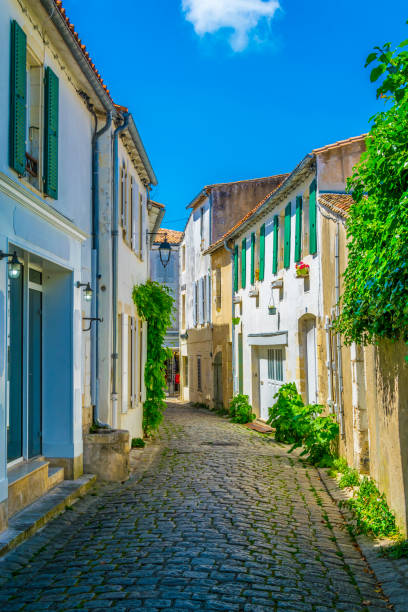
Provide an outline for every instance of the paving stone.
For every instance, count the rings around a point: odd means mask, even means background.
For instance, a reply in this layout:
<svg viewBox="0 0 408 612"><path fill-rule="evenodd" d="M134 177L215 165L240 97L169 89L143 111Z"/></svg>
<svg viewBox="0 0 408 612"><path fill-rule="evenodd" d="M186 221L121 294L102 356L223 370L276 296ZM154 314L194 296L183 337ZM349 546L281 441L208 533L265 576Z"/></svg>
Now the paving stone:
<svg viewBox="0 0 408 612"><path fill-rule="evenodd" d="M33 611L106 610L124 611L143 610L163 612L197 610L260 612L282 610L324 612L331 611L366 612L364 601L371 601L370 611L386 609L388 602L380 599L376 580L362 555L344 528L343 517L324 486L317 471L298 462L296 452L288 456L286 447L255 432L218 417L210 412L175 403L167 409L157 440L145 450L142 459L152 452L152 461L144 461L125 484L99 484L96 493L78 501L72 511L58 517L33 537L0 561L0 609ZM377 563L389 580L397 602L402 602L404 573L398 574ZM329 516L330 527L324 517L324 512Z"/></svg>

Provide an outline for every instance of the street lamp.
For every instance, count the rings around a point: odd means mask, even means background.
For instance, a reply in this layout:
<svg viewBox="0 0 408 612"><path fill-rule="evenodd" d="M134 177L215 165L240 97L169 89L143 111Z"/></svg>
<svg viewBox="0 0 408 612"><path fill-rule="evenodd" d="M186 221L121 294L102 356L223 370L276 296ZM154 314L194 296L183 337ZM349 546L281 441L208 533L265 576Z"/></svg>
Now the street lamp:
<svg viewBox="0 0 408 612"><path fill-rule="evenodd" d="M167 234L164 234L164 241L160 244L159 251L160 261L165 269L168 264L170 259L171 253L171 246L169 242L167 240Z"/></svg>
<svg viewBox="0 0 408 612"><path fill-rule="evenodd" d="M79 280L76 284L77 288L84 287L85 287L84 292L84 300L88 302L92 300L93 291L91 287L89 282L87 283L80 283Z"/></svg>
<svg viewBox="0 0 408 612"><path fill-rule="evenodd" d="M0 260L1 260L7 257L8 258L8 277L11 279L16 279L20 277L21 271L21 264L18 259L16 250L12 253L5 253L0 250Z"/></svg>
<svg viewBox="0 0 408 612"><path fill-rule="evenodd" d="M171 252L171 246L167 239L167 233L164 233L164 240L160 243L159 250L160 261L165 269L170 260ZM158 232L147 232L146 231L147 235L156 236L160 233Z"/></svg>

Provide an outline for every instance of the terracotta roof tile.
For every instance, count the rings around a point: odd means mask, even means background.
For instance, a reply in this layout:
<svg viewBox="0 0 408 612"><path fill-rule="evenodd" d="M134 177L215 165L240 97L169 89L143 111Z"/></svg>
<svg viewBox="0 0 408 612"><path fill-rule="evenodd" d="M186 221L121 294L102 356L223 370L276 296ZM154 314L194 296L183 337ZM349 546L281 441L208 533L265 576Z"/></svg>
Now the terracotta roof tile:
<svg viewBox="0 0 408 612"><path fill-rule="evenodd" d="M277 175L272 175L270 176L257 178L240 180L228 182L224 182L206 185L203 189L210 189L214 187L219 187L225 185L230 185L243 183L247 183L263 181L267 181L271 179L277 178L281 176L283 181L283 179L287 177L287 173L283 173L285 174Z"/></svg>
<svg viewBox="0 0 408 612"><path fill-rule="evenodd" d="M335 142L336 143L329 144L319 148L314 149L311 154L319 154L332 149L341 147L351 143L356 142L362 141L366 139L369 134L365 133L358 136Z"/></svg>
<svg viewBox="0 0 408 612"><path fill-rule="evenodd" d="M180 244L183 236L183 232L179 231L162 228L160 228L157 233L155 237L153 242L156 244L163 243L166 235L167 235L167 241L171 244L175 245Z"/></svg>
<svg viewBox="0 0 408 612"><path fill-rule="evenodd" d="M319 195L319 204L325 205L325 207L342 216L347 216L350 208L354 201L351 195L347 194L325 193Z"/></svg>
<svg viewBox="0 0 408 612"><path fill-rule="evenodd" d="M113 102L112 98L110 95L109 90L106 85L103 81L99 72L96 68L94 63L93 63L88 51L86 50L86 46L83 44L76 31L73 23L71 23L69 19L66 15L65 9L62 4L62 0L54 0L55 5L57 9L65 21L67 26L70 31L72 36L76 42L79 48L97 77L100 83L105 90L109 98Z"/></svg>

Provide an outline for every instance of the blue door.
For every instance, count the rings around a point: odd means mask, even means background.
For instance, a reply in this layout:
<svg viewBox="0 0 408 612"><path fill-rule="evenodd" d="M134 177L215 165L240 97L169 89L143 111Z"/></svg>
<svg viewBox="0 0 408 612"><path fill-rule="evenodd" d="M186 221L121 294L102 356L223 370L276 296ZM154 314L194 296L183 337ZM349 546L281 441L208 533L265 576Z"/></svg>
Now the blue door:
<svg viewBox="0 0 408 612"><path fill-rule="evenodd" d="M28 366L29 383L28 387L28 457L40 456L42 447L41 441L42 435L42 292L30 287L29 292L29 343Z"/></svg>
<svg viewBox="0 0 408 612"><path fill-rule="evenodd" d="M23 439L23 279L24 275L23 270L19 278L9 280L9 310L10 314L9 325L8 358L8 392L9 396L7 426L7 461L11 462L21 457L23 453L22 443Z"/></svg>

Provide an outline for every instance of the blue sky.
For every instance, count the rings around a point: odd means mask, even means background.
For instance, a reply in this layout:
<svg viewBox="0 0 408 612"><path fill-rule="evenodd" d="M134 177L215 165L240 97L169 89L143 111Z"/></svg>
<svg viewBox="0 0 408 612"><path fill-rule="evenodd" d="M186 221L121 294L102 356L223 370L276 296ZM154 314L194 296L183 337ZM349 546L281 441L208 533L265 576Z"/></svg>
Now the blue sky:
<svg viewBox="0 0 408 612"><path fill-rule="evenodd" d="M163 226L183 230L187 216L185 207L205 184L265 176L290 171L303 156L314 148L367 131L369 119L382 105L375 97L375 88L369 81L369 72L363 68L365 59L374 46L388 41L397 43L408 37L408 13L406 0L346 0L280 0L280 9L276 0L120 0L64 0L63 4L116 102L130 107L159 181L151 197L164 203L167 209Z"/></svg>

